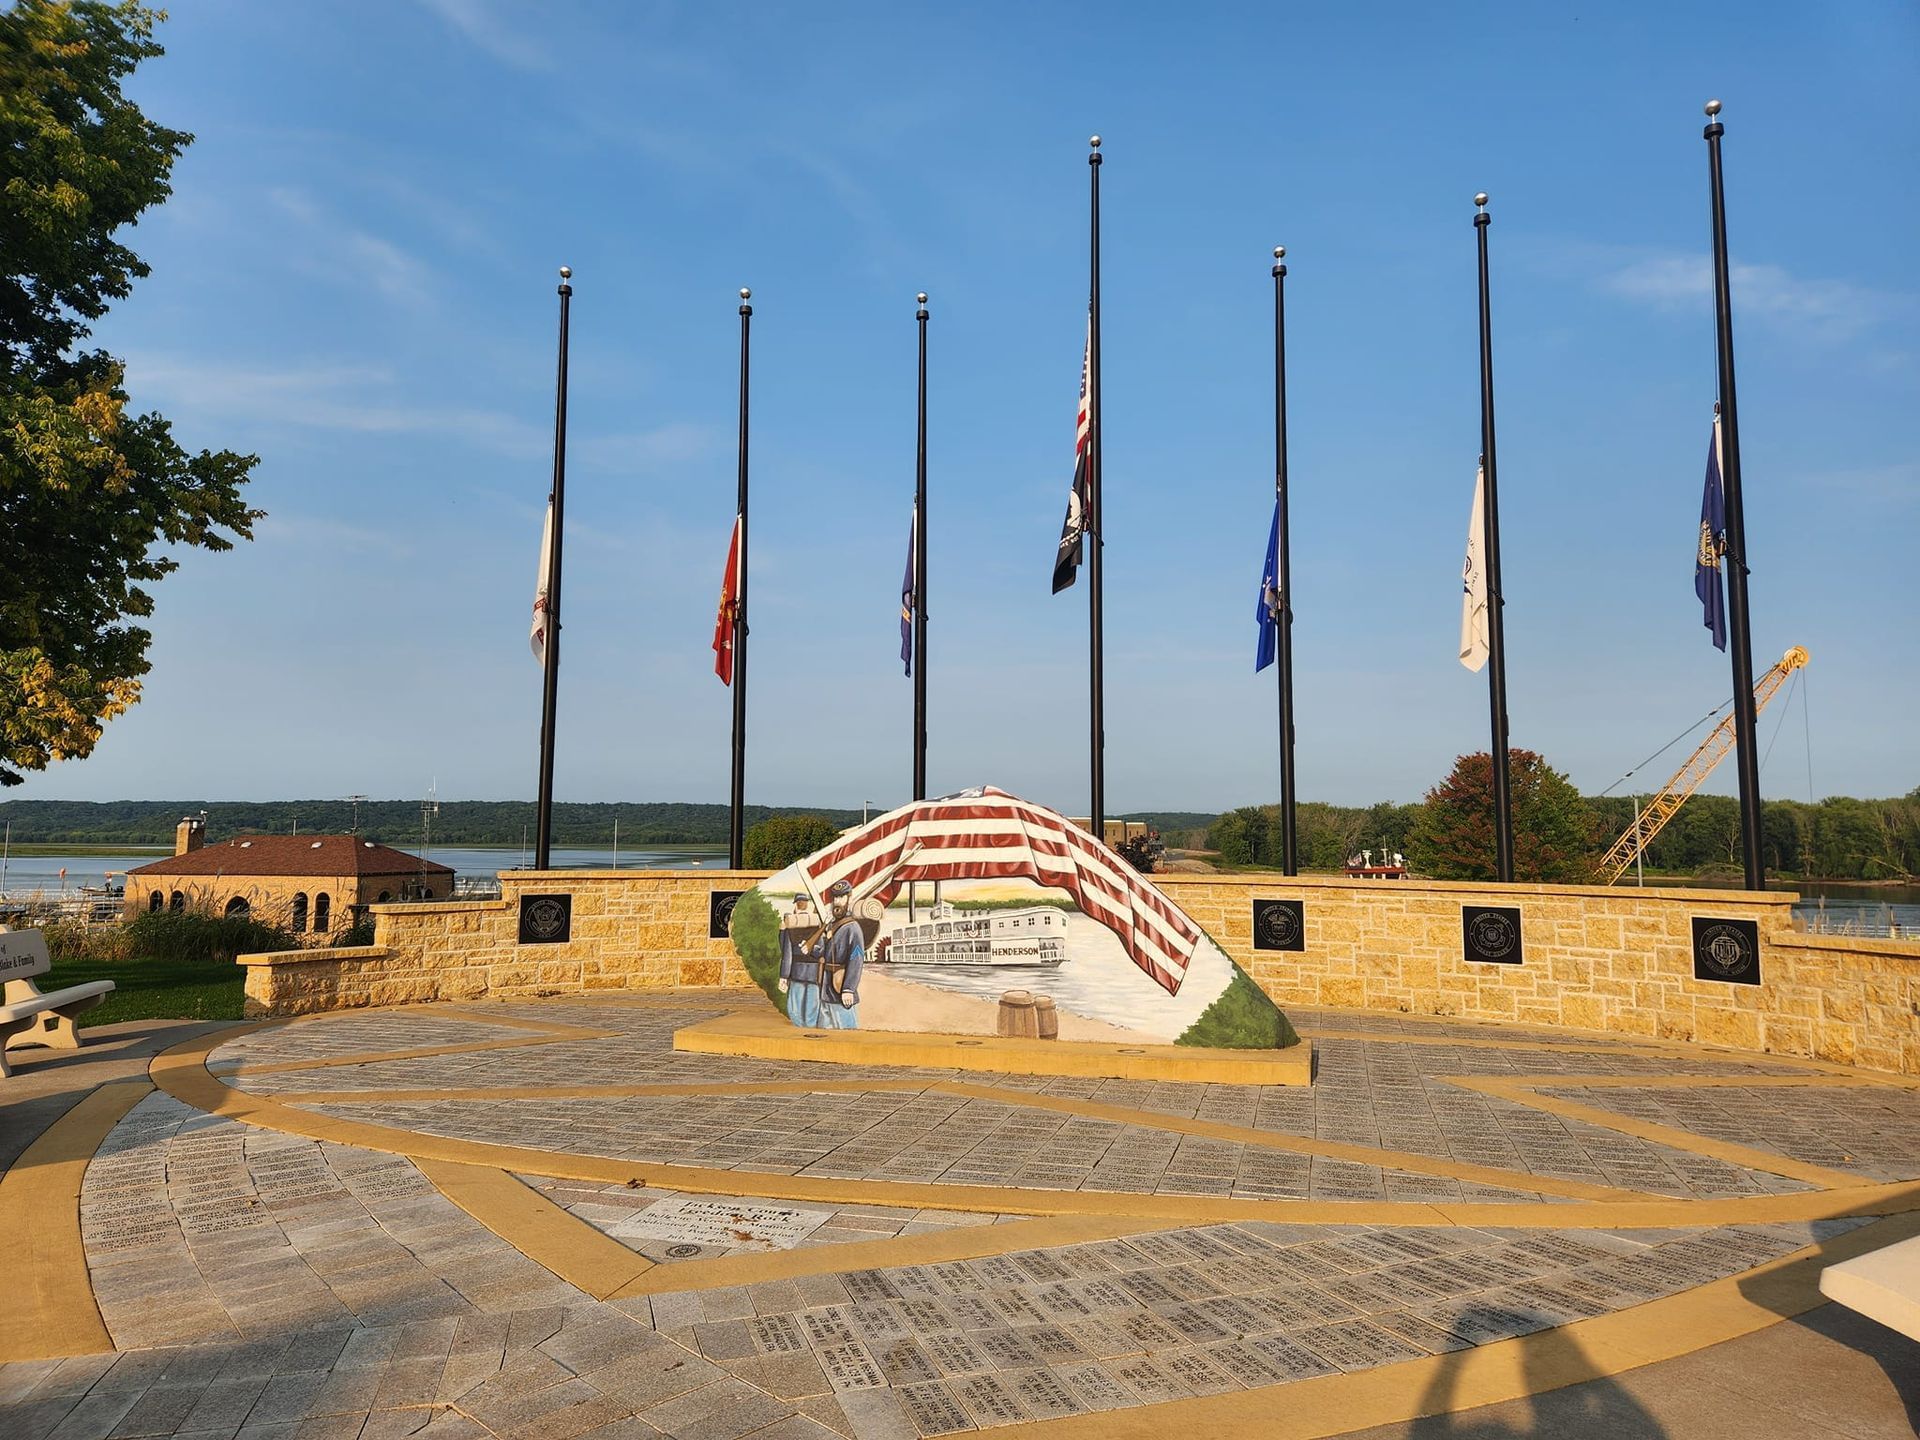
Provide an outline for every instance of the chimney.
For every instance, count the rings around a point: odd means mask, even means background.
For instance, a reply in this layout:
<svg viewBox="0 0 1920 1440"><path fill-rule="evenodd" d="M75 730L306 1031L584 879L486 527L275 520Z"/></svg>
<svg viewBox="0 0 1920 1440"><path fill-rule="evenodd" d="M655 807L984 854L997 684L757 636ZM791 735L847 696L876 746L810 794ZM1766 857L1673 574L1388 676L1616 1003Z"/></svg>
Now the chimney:
<svg viewBox="0 0 1920 1440"><path fill-rule="evenodd" d="M182 855L201 847L204 839L204 820L196 817L188 817L182 819L176 828L175 856Z"/></svg>

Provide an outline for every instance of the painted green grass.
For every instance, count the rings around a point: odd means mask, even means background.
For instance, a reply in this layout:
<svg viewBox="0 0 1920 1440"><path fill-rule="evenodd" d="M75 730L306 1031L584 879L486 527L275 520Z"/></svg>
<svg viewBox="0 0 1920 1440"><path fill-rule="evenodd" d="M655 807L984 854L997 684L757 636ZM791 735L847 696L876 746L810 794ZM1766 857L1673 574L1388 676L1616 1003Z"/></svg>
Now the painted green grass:
<svg viewBox="0 0 1920 1440"><path fill-rule="evenodd" d="M1174 1041L1177 1045L1227 1049L1281 1049L1300 1044L1300 1038L1285 1015L1253 980L1236 966L1230 984L1196 1021Z"/></svg>

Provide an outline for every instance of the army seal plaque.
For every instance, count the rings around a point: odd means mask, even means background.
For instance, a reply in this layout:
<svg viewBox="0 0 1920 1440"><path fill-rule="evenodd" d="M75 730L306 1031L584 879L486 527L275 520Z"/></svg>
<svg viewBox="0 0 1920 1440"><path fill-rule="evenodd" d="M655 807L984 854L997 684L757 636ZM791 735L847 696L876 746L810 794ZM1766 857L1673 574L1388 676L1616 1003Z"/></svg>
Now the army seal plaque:
<svg viewBox="0 0 1920 1440"><path fill-rule="evenodd" d="M1521 929L1521 910L1517 907L1464 906L1462 912L1463 958L1473 963L1521 964L1524 960Z"/></svg>
<svg viewBox="0 0 1920 1440"><path fill-rule="evenodd" d="M519 944L544 944L565 943L570 940L571 920L571 894L523 894L520 898L518 936Z"/></svg>
<svg viewBox="0 0 1920 1440"><path fill-rule="evenodd" d="M1733 920L1696 916L1691 921L1695 979L1734 984L1757 985L1761 983L1757 921Z"/></svg>
<svg viewBox="0 0 1920 1440"><path fill-rule="evenodd" d="M727 891L715 890L710 892L709 917L709 939L726 939L730 937L730 927L734 908L745 891Z"/></svg>
<svg viewBox="0 0 1920 1440"><path fill-rule="evenodd" d="M1297 900L1257 900L1252 901L1252 923L1253 945L1256 950L1287 951L1304 951L1304 902Z"/></svg>

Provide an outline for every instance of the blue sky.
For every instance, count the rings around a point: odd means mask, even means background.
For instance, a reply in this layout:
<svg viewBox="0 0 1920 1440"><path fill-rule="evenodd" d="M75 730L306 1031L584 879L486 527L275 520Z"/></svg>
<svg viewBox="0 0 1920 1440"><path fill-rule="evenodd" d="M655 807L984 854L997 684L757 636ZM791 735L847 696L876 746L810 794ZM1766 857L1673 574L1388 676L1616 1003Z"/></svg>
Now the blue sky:
<svg viewBox="0 0 1920 1440"><path fill-rule="evenodd" d="M391 796L531 796L540 682L525 637L550 460L555 266L576 271L559 797L572 800L725 799L729 702L707 648L733 502L737 287L755 290L750 800L848 805L905 798L911 692L897 661L897 595L912 487L914 291L931 293L931 785L990 783L1075 811L1086 804L1085 585L1054 598L1047 585L1068 479L1086 281L1086 135L1104 135L1108 808L1216 808L1273 796L1273 674L1254 675L1252 610L1271 503L1271 246L1287 244L1299 757L1305 799L1414 799L1486 737L1486 682L1456 663L1460 568L1479 427L1472 193L1489 190L1512 734L1594 791L1730 693L1729 669L1700 626L1690 567L1714 379L1702 101L1723 97L1757 668L1799 643L1814 657L1762 784L1782 797L1814 793L1902 794L1919 782L1920 298L1912 284L1920 152L1920 14L1907 4L1522 6L516 5L475 0L287 6L185 0L133 88L154 118L196 132L167 203L132 234L155 273L98 328L138 402L165 410L185 443L258 451L259 540L227 556L194 555L160 587L147 696L86 761L57 766L8 798Z"/></svg>

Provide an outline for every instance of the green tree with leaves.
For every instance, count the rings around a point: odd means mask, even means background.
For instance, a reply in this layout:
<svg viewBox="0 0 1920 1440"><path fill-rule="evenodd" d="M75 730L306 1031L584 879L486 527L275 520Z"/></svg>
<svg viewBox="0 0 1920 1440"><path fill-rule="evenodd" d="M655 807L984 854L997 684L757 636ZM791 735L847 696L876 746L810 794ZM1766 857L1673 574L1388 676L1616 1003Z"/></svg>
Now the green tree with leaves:
<svg viewBox="0 0 1920 1440"><path fill-rule="evenodd" d="M120 361L102 351L82 348L91 327L149 268L116 235L171 193L170 169L192 136L151 122L121 89L140 62L163 53L152 34L160 15L129 0L20 0L0 13L0 784L19 784L25 772L91 753L107 721L138 701L151 634L133 621L153 613L150 585L177 567L168 548L229 549L260 517L239 494L258 459L228 451L187 453L159 413L131 414Z"/></svg>
<svg viewBox="0 0 1920 1440"><path fill-rule="evenodd" d="M1513 813L1514 879L1525 881L1579 881L1590 877L1596 828L1586 802L1564 774L1555 770L1536 752L1516 748L1509 752L1509 789ZM1411 858L1424 873L1443 879L1492 879L1496 870L1491 755L1482 752L1459 757L1447 778L1426 795L1424 807L1410 834Z"/></svg>
<svg viewBox="0 0 1920 1440"><path fill-rule="evenodd" d="M747 869L778 871L824 847L838 837L840 830L830 821L818 815L803 814L777 816L753 826L744 836L743 861Z"/></svg>

